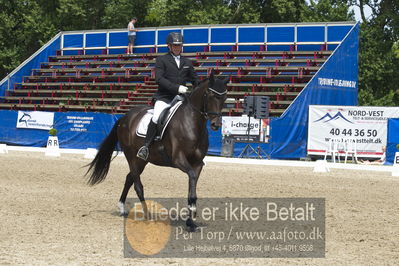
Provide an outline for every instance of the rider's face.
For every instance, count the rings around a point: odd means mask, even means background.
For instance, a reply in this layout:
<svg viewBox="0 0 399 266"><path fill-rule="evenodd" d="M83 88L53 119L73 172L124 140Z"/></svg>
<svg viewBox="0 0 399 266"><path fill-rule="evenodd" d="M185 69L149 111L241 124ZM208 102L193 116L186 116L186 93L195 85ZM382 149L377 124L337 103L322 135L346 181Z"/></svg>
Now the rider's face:
<svg viewBox="0 0 399 266"><path fill-rule="evenodd" d="M177 56L178 54L179 56L182 50L182 44L168 44L169 48L173 55Z"/></svg>

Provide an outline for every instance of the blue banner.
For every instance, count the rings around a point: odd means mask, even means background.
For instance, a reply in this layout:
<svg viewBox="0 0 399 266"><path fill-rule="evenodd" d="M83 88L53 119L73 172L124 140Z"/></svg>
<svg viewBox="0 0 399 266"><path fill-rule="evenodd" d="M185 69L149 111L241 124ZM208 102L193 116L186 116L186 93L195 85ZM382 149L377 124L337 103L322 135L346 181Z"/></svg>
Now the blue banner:
<svg viewBox="0 0 399 266"><path fill-rule="evenodd" d="M89 112L54 112L54 128L58 130L59 148L77 149L96 148L100 145L104 138L108 135L115 123L123 115L117 115ZM9 145L39 147L45 147L49 135L48 130L17 128L18 111L14 111L0 110L0 142ZM209 143L208 153L212 155L220 155L221 149L221 131L211 131L208 121Z"/></svg>
<svg viewBox="0 0 399 266"><path fill-rule="evenodd" d="M394 157L396 152L399 152L399 148L398 150L397 146L399 143L399 119L397 118L391 118L393 119L388 119L388 129L387 138L386 159L386 164L393 164Z"/></svg>
<svg viewBox="0 0 399 266"><path fill-rule="evenodd" d="M271 154L271 158L282 159L292 159L306 157L308 114L308 109L309 105L343 105L348 106L353 105L357 105L358 85L358 46L359 24L356 24L343 41L315 75L281 117L271 122L271 141L273 145Z"/></svg>
<svg viewBox="0 0 399 266"><path fill-rule="evenodd" d="M98 113L70 112L66 113L54 112L54 127L58 132L59 144L60 148L81 149L92 148L96 148L107 135L120 115L114 115ZM49 135L48 130L33 129L27 128L16 128L18 116L18 111L8 111L2 110L0 113L0 142L9 145L40 147L45 147Z"/></svg>

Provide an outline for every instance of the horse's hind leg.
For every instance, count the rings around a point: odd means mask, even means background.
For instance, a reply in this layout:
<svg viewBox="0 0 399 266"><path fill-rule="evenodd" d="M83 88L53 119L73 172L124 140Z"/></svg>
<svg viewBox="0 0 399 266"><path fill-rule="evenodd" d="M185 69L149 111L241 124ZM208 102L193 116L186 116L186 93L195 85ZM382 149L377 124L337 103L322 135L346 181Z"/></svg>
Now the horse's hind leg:
<svg viewBox="0 0 399 266"><path fill-rule="evenodd" d="M197 231L198 225L194 221L196 217L196 209L197 195L196 191L198 178L203 167L203 162L201 161L194 165L190 165L190 164L183 153L179 153L174 157L175 159L174 163L177 167L188 175L188 182L189 180L188 189L188 204L189 216L186 222L189 231Z"/></svg>
<svg viewBox="0 0 399 266"><path fill-rule="evenodd" d="M120 213L121 216L126 216L127 214L127 212L125 208L125 202L129 191L134 182L134 178L130 171L130 173L128 174L127 174L123 190L118 203L118 206Z"/></svg>
<svg viewBox="0 0 399 266"><path fill-rule="evenodd" d="M130 172L126 177L124 188L120 197L120 199L118 203L118 207L121 215L125 216L128 214L126 209L125 208L125 204L128 193L132 185L134 184L135 192L136 190L137 195L142 203L142 204L145 203L143 186L140 179L140 176L143 171L145 166L147 163L143 161L134 160L129 162L130 170ZM144 204L142 208L146 207Z"/></svg>

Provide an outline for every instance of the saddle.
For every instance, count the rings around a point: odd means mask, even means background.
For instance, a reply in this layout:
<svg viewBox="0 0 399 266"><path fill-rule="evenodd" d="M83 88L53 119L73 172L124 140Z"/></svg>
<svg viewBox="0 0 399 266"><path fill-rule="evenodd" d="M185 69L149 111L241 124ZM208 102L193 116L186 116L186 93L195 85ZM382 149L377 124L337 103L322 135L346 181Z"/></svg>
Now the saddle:
<svg viewBox="0 0 399 266"><path fill-rule="evenodd" d="M177 95L171 102L169 107L165 108L160 115L157 125L157 132L155 140L157 141L162 139L165 130L171 119L174 115L175 113L182 104L184 100L184 97L180 95ZM149 109L146 114L144 114L139 123L136 130L136 135L140 137L145 137L147 132L147 130L149 123L152 118L153 114L153 109Z"/></svg>

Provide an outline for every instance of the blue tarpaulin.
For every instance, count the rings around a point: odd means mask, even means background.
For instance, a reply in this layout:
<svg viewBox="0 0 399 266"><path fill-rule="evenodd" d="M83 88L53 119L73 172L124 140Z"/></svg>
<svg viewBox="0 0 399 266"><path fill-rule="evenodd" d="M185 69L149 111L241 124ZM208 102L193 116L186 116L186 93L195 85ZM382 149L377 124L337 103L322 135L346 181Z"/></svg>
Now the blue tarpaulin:
<svg viewBox="0 0 399 266"><path fill-rule="evenodd" d="M348 106L353 105L357 105L358 87L358 44L359 24L356 24L339 46L296 98L286 111L280 118L276 119L271 122L271 142L273 146L271 154L271 158L282 159L292 159L306 157L308 114L308 109L309 105L343 105ZM355 87L340 86L340 81L355 81Z"/></svg>
<svg viewBox="0 0 399 266"><path fill-rule="evenodd" d="M54 126L52 127L57 128L60 148L84 149L89 148L96 148L110 131L115 122L121 115L116 115L97 113L71 112L66 113L56 112L54 114ZM10 145L16 145L38 147L45 147L47 143L48 134L47 130L21 128L16 128L18 115L18 111L0 111L0 142Z"/></svg>
<svg viewBox="0 0 399 266"><path fill-rule="evenodd" d="M395 118L390 118L392 119L388 119L388 127L387 138L386 159L386 164L393 164L394 157L396 152L398 152L397 146L399 143L399 119Z"/></svg>
<svg viewBox="0 0 399 266"><path fill-rule="evenodd" d="M97 148L105 137L108 135L115 123L123 115L117 115L89 112L54 112L54 127L58 132L59 144L60 148L76 149ZM0 110L0 143L4 143L8 145L29 146L36 147L46 147L48 136L48 130L16 128L18 116L18 111L14 111ZM220 155L221 147L221 132L210 130L208 122L209 142L209 154L214 155Z"/></svg>

